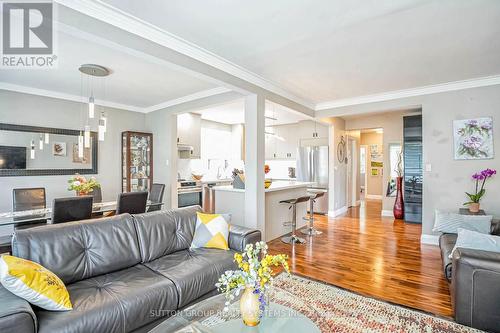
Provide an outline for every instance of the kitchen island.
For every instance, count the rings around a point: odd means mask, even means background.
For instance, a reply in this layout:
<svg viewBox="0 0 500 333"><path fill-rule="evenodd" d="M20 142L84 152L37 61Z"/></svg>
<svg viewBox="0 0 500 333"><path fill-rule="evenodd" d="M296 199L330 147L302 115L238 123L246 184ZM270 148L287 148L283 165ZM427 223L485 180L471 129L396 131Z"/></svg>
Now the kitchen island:
<svg viewBox="0 0 500 333"><path fill-rule="evenodd" d="M264 227L260 229L266 242L291 232L291 226L283 226L284 222L291 221L292 217L292 211L287 204L279 204L280 201L299 197L307 195L307 187L312 184L308 182L288 181L274 181L268 189L265 189L265 218ZM250 227L251 223L246 223L244 218L245 214L244 207L245 193L245 189L236 189L231 186L215 186L213 189L215 193L215 212L222 214L231 214L231 224ZM297 204L297 229L303 226L307 223L301 218L306 215L307 203Z"/></svg>

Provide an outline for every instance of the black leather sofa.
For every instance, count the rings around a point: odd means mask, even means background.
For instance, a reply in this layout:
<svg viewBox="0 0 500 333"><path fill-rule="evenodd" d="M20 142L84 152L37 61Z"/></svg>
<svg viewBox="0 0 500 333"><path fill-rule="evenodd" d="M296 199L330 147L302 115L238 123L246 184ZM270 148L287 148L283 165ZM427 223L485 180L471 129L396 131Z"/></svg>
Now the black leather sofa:
<svg viewBox="0 0 500 333"><path fill-rule="evenodd" d="M18 230L12 240L13 255L37 262L58 275L67 286L74 309L67 312L52 312L35 307L0 286L0 333L19 333L38 332L42 333L73 332L85 333L90 332L147 332L167 318L175 311L216 293L215 285L220 275L227 270L236 268L233 259L234 251L242 251L247 243L254 243L261 240L261 232L232 225L229 237L230 251L211 249L189 250L195 228L198 206L170 211L159 211L136 215L123 214L111 217Z"/></svg>
<svg viewBox="0 0 500 333"><path fill-rule="evenodd" d="M457 238L457 234L442 234L439 239L444 274L450 285L450 290L455 321L464 325L492 332L500 332L500 253L459 248L454 252L451 260L449 256L455 245ZM492 221L491 234L500 235L500 220Z"/></svg>

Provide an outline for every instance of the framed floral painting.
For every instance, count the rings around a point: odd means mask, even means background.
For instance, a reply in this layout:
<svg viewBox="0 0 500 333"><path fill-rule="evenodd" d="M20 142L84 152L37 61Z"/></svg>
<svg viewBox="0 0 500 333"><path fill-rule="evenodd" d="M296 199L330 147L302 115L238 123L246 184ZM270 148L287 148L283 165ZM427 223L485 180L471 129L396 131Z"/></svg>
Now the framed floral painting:
<svg viewBox="0 0 500 333"><path fill-rule="evenodd" d="M455 160L493 159L494 155L493 144L493 121L491 117L482 118L459 120L455 120L453 128L454 132L454 140Z"/></svg>

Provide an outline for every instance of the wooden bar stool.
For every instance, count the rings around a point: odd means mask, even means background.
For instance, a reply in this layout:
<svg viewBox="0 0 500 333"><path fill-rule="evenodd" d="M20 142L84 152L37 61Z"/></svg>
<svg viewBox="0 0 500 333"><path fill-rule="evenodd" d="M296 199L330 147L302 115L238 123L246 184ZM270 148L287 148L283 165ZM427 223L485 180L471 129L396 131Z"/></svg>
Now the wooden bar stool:
<svg viewBox="0 0 500 333"><path fill-rule="evenodd" d="M317 191L311 190L307 192L310 194L310 210L309 217L303 217L303 219L309 223L307 228L305 229L300 230L303 234L311 236L318 235L322 233L322 232L314 228L314 220L315 222L314 213L314 204L316 200L317 199L323 196L324 196L325 192L323 191Z"/></svg>
<svg viewBox="0 0 500 333"><path fill-rule="evenodd" d="M305 196L297 198L280 201L280 203L285 204L289 204L292 211L292 221L283 223L285 226L292 225L292 232L290 236L281 237L282 242L290 244L296 244L296 243L300 244L305 243L304 239L297 236L296 233L296 224L297 214L296 207L298 203L306 202L310 200L310 196Z"/></svg>

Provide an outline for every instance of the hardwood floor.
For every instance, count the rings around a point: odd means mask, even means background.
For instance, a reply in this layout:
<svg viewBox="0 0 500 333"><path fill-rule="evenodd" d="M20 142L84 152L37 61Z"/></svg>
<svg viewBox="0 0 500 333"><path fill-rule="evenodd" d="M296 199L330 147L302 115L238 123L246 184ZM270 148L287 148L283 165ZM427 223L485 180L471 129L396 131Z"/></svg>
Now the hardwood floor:
<svg viewBox="0 0 500 333"><path fill-rule="evenodd" d="M345 215L335 218L316 215L318 221L315 225L323 234L308 238L306 244L293 246L282 243L279 238L269 242L270 253L287 253L290 258L290 267L292 272L341 287L363 295L399 304L450 318L452 313L447 283L443 275L439 250L436 246L420 244L421 226L417 224L408 224L385 217L381 217L381 201L367 201L362 207L352 208Z"/></svg>

